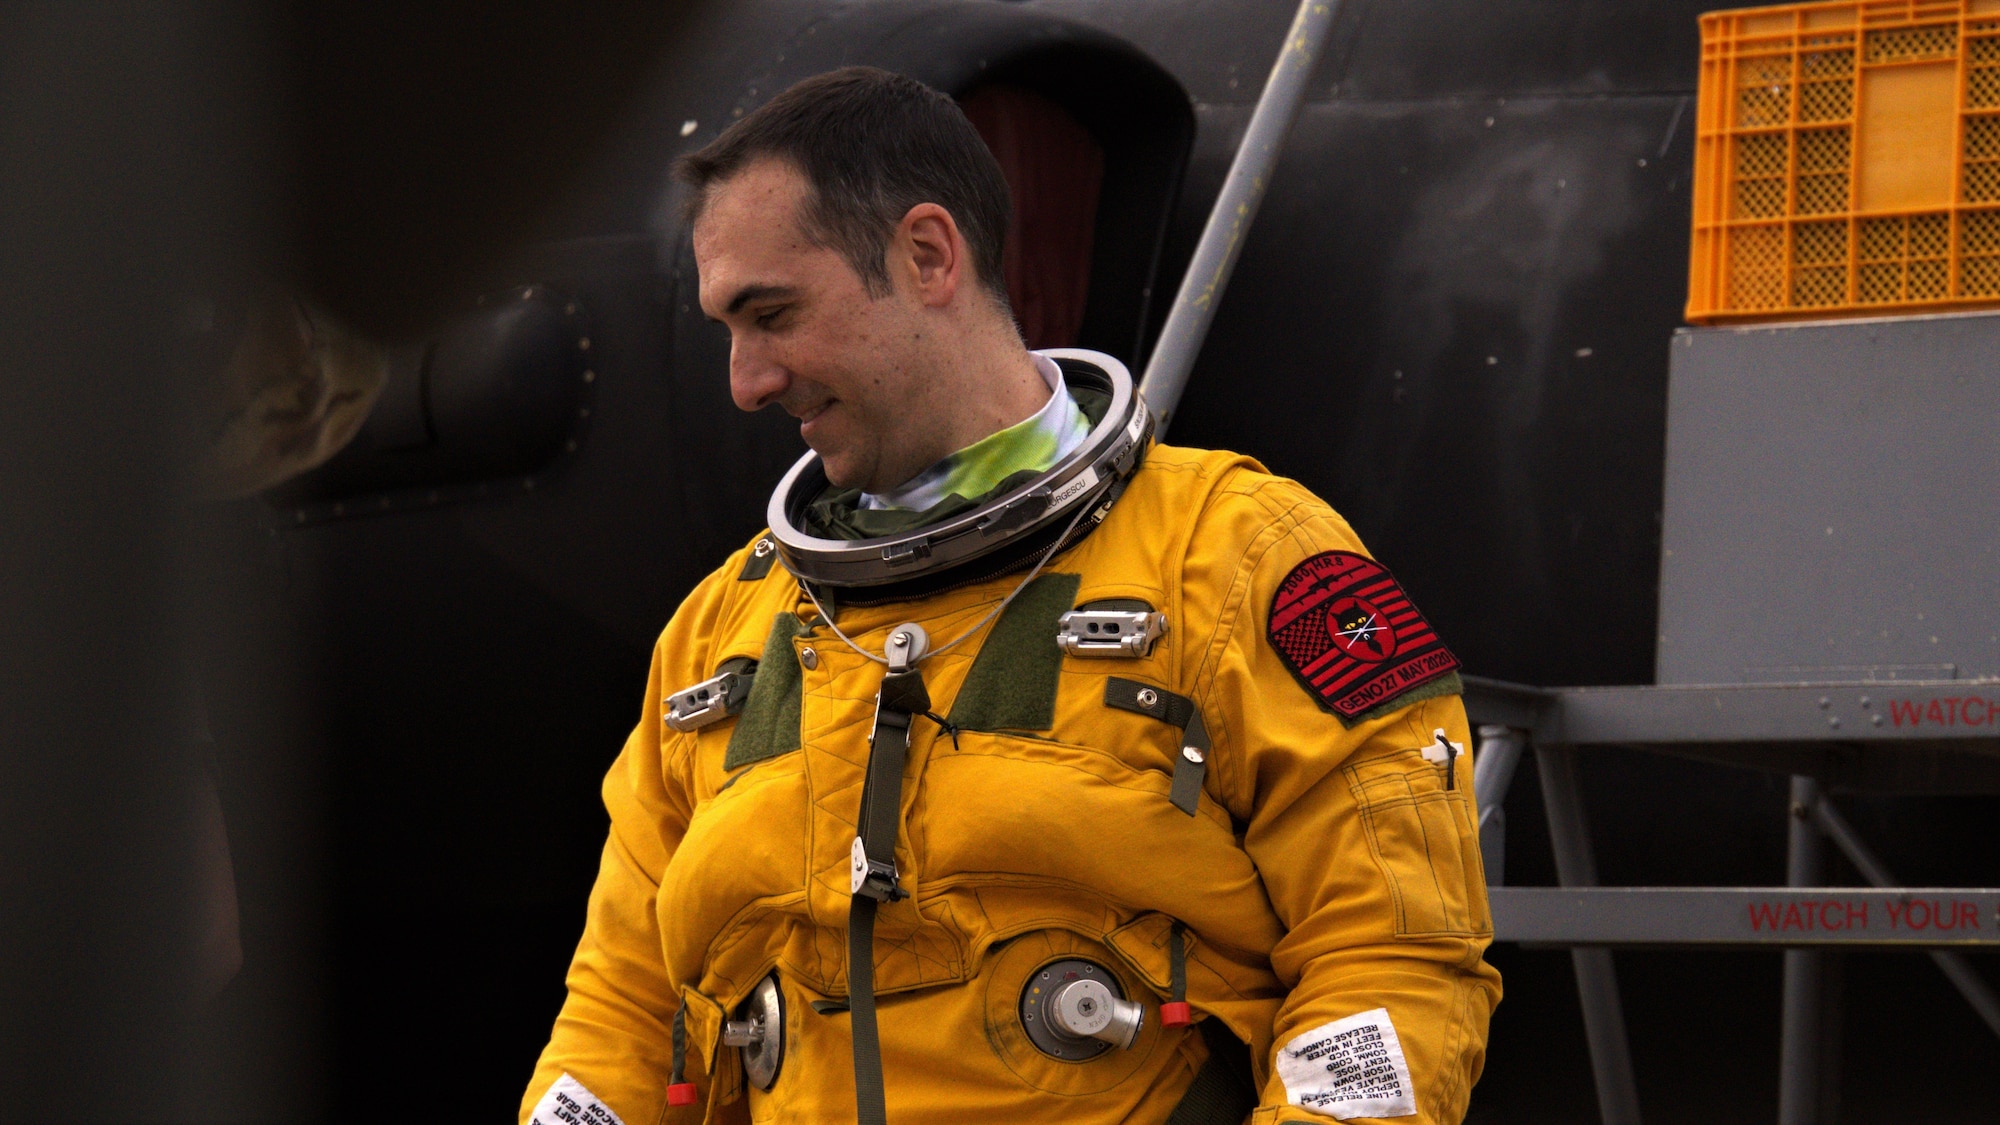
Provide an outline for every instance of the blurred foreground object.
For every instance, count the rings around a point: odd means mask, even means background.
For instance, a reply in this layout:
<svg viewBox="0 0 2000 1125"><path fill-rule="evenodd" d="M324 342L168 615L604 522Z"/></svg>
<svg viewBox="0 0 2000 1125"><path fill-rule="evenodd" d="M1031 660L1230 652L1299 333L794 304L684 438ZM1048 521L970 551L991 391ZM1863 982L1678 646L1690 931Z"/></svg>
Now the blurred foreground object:
<svg viewBox="0 0 2000 1125"><path fill-rule="evenodd" d="M205 490L218 496L239 497L255 493L324 463L354 438L380 394L387 374L383 350L341 327L328 313L314 309L295 297L263 298L252 307L247 329L219 380L218 429L203 459L202 474Z"/></svg>
<svg viewBox="0 0 2000 1125"><path fill-rule="evenodd" d="M406 10L330 4L208 7L5 5L0 16L0 477L0 857L0 1122L324 1121L322 724L291 641L298 618L279 587L313 578L269 563L275 548L246 506L190 504L198 493L247 494L325 460L355 432L384 381L380 342L420 336L520 246L656 68L687 4L526 12L448 3ZM197 358L176 315L190 292L244 292L251 278L276 285L225 354ZM188 780L205 771L179 721L199 709L213 719L215 783ZM209 1003L235 962L231 898L240 898L242 972Z"/></svg>

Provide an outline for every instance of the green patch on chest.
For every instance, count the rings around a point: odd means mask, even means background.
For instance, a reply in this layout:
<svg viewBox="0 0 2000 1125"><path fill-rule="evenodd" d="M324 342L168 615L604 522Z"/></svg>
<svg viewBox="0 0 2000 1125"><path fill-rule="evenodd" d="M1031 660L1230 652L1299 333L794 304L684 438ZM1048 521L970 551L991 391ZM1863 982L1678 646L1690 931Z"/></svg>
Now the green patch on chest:
<svg viewBox="0 0 2000 1125"><path fill-rule="evenodd" d="M786 611L773 620L748 698L733 730L723 764L726 771L791 752L801 747L802 676L792 641L810 631L797 615Z"/></svg>
<svg viewBox="0 0 2000 1125"><path fill-rule="evenodd" d="M1052 729L1063 655L1055 642L1058 618L1073 607L1082 576L1052 573L1038 576L1006 607L983 645L953 703L948 722L961 729L983 731Z"/></svg>

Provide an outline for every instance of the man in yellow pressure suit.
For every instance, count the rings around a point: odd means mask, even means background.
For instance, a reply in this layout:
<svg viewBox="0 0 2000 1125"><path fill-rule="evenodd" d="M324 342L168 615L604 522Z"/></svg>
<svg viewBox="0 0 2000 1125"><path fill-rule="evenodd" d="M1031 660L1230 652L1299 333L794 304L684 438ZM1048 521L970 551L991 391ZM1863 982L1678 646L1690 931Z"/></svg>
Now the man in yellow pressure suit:
<svg viewBox="0 0 2000 1125"><path fill-rule="evenodd" d="M684 162L703 310L731 330L730 389L742 409L784 408L810 447L770 500L769 527L692 592L657 642L643 716L603 785L612 825L562 1010L521 1104L521 1122L1191 1123L1350 1120L1458 1122L1480 1069L1499 976L1481 957L1490 940L1457 662L1395 580L1323 501L1244 456L1152 444L1152 421L1120 362L1086 350L1026 351L998 280L1010 203L1000 169L952 100L904 77L853 67L795 85Z"/></svg>

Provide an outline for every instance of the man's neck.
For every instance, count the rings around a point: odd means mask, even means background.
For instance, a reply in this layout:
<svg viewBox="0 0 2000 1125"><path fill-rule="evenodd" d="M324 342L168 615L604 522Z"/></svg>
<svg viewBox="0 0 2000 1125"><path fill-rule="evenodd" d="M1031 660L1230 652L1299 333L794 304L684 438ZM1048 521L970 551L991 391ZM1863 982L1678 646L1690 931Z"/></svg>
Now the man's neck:
<svg viewBox="0 0 2000 1125"><path fill-rule="evenodd" d="M952 452L894 488L881 492L864 492L858 502L864 510L928 511L953 496L968 500L983 496L1016 473L1045 471L1087 438L1090 427L1088 419L1066 388L1060 368L1046 357L1030 356L1037 375L1047 391L1045 404L1027 417Z"/></svg>
<svg viewBox="0 0 2000 1125"><path fill-rule="evenodd" d="M1036 365L1033 355L1017 344L1012 349L999 351L977 367L967 364L956 368L962 396L960 407L950 412L940 434L945 437L943 457L1029 418L1046 404L1052 394Z"/></svg>
<svg viewBox="0 0 2000 1125"><path fill-rule="evenodd" d="M1004 331L985 332L944 345L942 339L926 358L931 374L922 384L928 392L914 408L905 439L911 456L864 490L871 492L889 492L955 452L1035 415L1052 397L1036 365L1034 356L1022 345L1009 320Z"/></svg>

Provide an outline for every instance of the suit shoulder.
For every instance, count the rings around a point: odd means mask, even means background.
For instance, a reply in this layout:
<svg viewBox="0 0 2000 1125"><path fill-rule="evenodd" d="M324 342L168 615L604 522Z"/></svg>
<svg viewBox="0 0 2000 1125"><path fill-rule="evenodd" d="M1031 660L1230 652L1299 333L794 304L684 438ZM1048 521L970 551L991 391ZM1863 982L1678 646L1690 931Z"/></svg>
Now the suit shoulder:
<svg viewBox="0 0 2000 1125"><path fill-rule="evenodd" d="M1329 504L1298 481L1272 473L1255 458L1228 451L1157 445L1149 453L1145 468L1156 478L1151 485L1196 522L1197 536L1230 535L1232 529L1249 534L1274 523L1292 523L1307 528L1310 536L1327 539L1327 546L1351 550L1359 549L1359 542L1349 526Z"/></svg>
<svg viewBox="0 0 2000 1125"><path fill-rule="evenodd" d="M726 558L718 567L699 580L683 599L678 609L663 631L659 642L666 643L679 630L693 627L707 634L725 626L727 619L739 614L770 583L789 576L777 562L776 546L768 531L760 531Z"/></svg>

